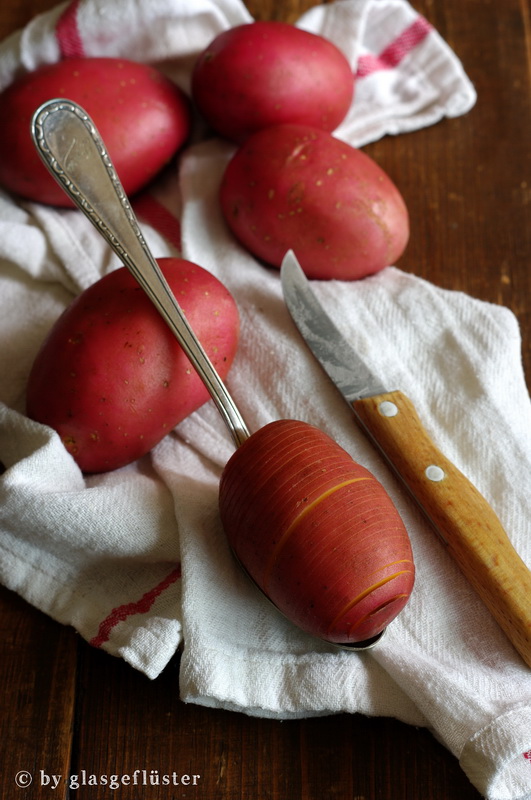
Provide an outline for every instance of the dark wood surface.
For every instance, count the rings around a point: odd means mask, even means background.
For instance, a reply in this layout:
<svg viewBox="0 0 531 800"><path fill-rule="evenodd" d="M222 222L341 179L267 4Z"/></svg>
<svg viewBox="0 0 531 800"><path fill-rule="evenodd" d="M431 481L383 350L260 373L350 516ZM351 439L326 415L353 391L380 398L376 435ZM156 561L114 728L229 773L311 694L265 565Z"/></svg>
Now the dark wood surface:
<svg viewBox="0 0 531 800"><path fill-rule="evenodd" d="M120 661L92 648L68 628L60 626L7 590L0 588L0 797L5 798L107 798L113 796L126 800L189 798L205 800L439 800L473 800L479 797L454 758L427 732L387 719L368 719L357 714L283 723L182 704L178 698L178 657L152 682ZM475 0L417 0L412 4L433 24L459 56L478 91L478 103L468 115L396 138L388 137L366 148L400 185L411 213L412 241L398 266L442 286L510 307L519 318L523 339L523 358L528 380L531 375L531 275L530 216L531 186L529 136L531 128L529 10L528 0L503 0L503 4ZM87 786L69 792L65 777L72 774L132 774L136 768L201 775L199 786L110 788ZM0 7L0 39L37 14L54 6L56 0L2 0ZM248 0L247 5L256 18L293 21L306 9L318 3L311 0ZM16 788L15 776L24 769L36 777L30 789ZM63 776L58 788L39 787L41 772Z"/></svg>

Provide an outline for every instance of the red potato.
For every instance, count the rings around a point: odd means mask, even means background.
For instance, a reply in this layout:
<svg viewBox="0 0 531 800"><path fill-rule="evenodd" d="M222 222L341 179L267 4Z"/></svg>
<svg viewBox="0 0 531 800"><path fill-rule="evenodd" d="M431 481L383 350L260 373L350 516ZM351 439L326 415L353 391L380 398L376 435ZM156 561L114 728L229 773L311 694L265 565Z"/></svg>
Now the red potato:
<svg viewBox="0 0 531 800"><path fill-rule="evenodd" d="M328 39L281 22L265 21L240 25L218 35L198 58L192 75L192 97L207 122L220 134L238 143L244 141L252 132L271 125L287 122L307 124L329 131L334 130L345 117L352 103L354 92L354 75L349 63L341 51Z"/></svg>
<svg viewBox="0 0 531 800"><path fill-rule="evenodd" d="M394 505L382 486L369 471L353 461L349 454L319 429L295 420L281 420L269 424L255 433L238 448L225 467L220 484L220 514L226 535L236 556L255 582L285 616L308 633L337 644L352 644L370 639L382 631L405 606L413 588L415 571L409 537Z"/></svg>
<svg viewBox="0 0 531 800"><path fill-rule="evenodd" d="M83 472L99 472L113 470L135 460L149 451L179 422L209 399L209 394L172 333L129 271L124 266L105 276L77 297L56 322L34 361L27 386L27 415L55 429ZM187 318L221 377L227 376L237 348L239 323L237 307L231 295L215 277L197 265L178 258L162 258L158 263Z"/></svg>
<svg viewBox="0 0 531 800"><path fill-rule="evenodd" d="M398 189L384 171L366 154L322 131L305 126L285 124L271 127L254 134L240 147L227 166L220 186L220 203L226 222L239 241L254 255L271 265L279 267L287 250L293 248L308 278L352 280L367 276L395 263L405 249L409 236L409 220L407 208Z"/></svg>
<svg viewBox="0 0 531 800"><path fill-rule="evenodd" d="M153 67L123 59L103 58L75 58L44 66L19 78L0 94L0 149L10 156L0 159L0 183L8 190L25 198L47 204L68 207L74 205L42 163L30 136L30 124L34 113L42 103L55 98L63 98L76 102L87 111L106 144L108 151L127 194L132 195L145 186L162 168L185 142L190 131L190 103L180 89Z"/></svg>

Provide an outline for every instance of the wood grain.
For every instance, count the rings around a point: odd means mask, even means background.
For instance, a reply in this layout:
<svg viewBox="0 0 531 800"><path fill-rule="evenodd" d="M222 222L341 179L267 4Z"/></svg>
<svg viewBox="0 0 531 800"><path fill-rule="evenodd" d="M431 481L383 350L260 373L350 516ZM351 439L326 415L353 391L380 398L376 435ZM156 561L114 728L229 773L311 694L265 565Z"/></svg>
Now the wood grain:
<svg viewBox="0 0 531 800"><path fill-rule="evenodd" d="M41 769L48 774L55 773L64 774L68 773L74 742L73 738L76 700L77 642L71 630L58 625L43 614L28 606L22 599L2 588L0 592L0 730L0 797L11 798L18 790L14 781L18 772L29 771L35 778Z"/></svg>
<svg viewBox="0 0 531 800"><path fill-rule="evenodd" d="M5 589L1 589L0 700L0 797L7 798L75 797L81 800L113 797L108 788L87 786L70 791L64 780L57 790L17 789L13 781L18 770L42 770L57 774L126 774L141 769L202 775L201 787L122 787L114 794L122 800L168 800L179 797L214 800L321 800L325 797L349 800L474 800L480 797L461 770L457 760L426 731L391 720L348 715L280 723L181 703L178 698L178 656L157 680L151 682L122 662L91 648L70 629L63 628ZM476 0L415 0L413 6L427 17L462 60L478 92L478 103L468 115L397 137L387 137L365 148L399 184L411 213L412 239L398 266L442 286L511 308L520 322L526 375L531 377L531 232L530 217L531 181L529 135L531 129L529 11L526 0L504 0L503 4ZM2 0L0 7L0 40L6 37L37 14L55 6L55 0ZM294 22L306 9L318 4L317 0L247 0L247 7L256 18Z"/></svg>
<svg viewBox="0 0 531 800"><path fill-rule="evenodd" d="M476 488L443 454L435 445L423 425L412 402L400 390L354 401L353 409L362 426L385 455L390 464L417 502L443 540L448 551L523 659L531 668L531 572L516 551L494 510ZM387 405L392 407L393 415L387 415L380 410ZM435 479L430 479L429 470L439 472Z"/></svg>

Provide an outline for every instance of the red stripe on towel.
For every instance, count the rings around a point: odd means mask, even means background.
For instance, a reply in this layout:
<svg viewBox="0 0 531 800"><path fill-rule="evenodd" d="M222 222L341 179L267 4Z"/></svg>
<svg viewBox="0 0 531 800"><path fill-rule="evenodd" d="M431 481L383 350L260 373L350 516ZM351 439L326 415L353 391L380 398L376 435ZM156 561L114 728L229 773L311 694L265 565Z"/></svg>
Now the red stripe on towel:
<svg viewBox="0 0 531 800"><path fill-rule="evenodd" d="M133 615L147 613L151 608L157 598L172 584L181 577L181 566L179 565L165 578L156 586L142 596L140 600L122 605L115 608L110 613L100 624L97 635L90 640L90 644L96 647L100 647L109 640L113 628L118 624Z"/></svg>
<svg viewBox="0 0 531 800"><path fill-rule="evenodd" d="M419 17L407 28L377 56L370 54L361 56L358 61L357 73L356 74L358 78L364 77L377 71L391 69L397 66L409 52L415 48L433 29L429 22L422 17Z"/></svg>
<svg viewBox="0 0 531 800"><path fill-rule="evenodd" d="M85 57L85 53L78 26L77 17L78 8L80 4L80 0L73 0L67 7L60 17L56 25L56 36L59 46L62 58L66 59L74 57Z"/></svg>
<svg viewBox="0 0 531 800"><path fill-rule="evenodd" d="M179 221L167 208L148 192L145 192L136 198L133 203L133 207L136 214L153 227L172 244L180 251L181 249L181 230Z"/></svg>

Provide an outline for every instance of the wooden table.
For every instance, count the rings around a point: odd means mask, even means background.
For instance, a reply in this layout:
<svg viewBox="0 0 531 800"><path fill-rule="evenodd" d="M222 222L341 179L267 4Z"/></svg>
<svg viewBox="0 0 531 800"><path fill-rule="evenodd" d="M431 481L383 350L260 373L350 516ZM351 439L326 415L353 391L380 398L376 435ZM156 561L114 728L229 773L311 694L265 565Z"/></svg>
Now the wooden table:
<svg viewBox="0 0 531 800"><path fill-rule="evenodd" d="M205 800L321 800L326 797L341 800L472 800L479 797L454 758L425 730L418 730L392 720L349 715L282 723L183 704L178 700L178 657L153 683L120 661L90 647L70 629L60 626L7 590L1 589L0 656L0 793L4 798L107 798L115 795L123 800L194 798ZM500 3L465 0L415 0L413 4L437 29L462 60L478 92L478 103L469 114L405 136L389 137L366 148L400 185L411 213L412 240L399 266L442 286L510 307L519 318L524 344L523 358L528 379L531 375L531 255L530 232L531 185L529 135L531 129L529 11L527 0L504 0ZM199 786L121 788L114 794L104 787L87 786L69 794L66 785L17 789L14 782L19 770L66 776L70 774L132 774L135 768L202 775ZM32 16L55 5L56 0L2 0L0 7L0 39L27 22ZM248 0L247 5L255 18L294 21L305 9L317 4L317 0Z"/></svg>

